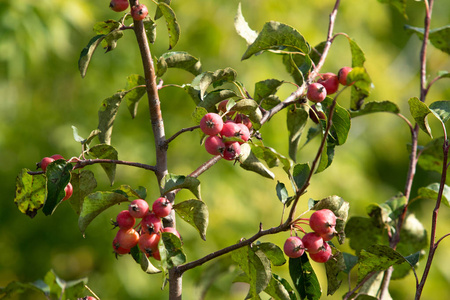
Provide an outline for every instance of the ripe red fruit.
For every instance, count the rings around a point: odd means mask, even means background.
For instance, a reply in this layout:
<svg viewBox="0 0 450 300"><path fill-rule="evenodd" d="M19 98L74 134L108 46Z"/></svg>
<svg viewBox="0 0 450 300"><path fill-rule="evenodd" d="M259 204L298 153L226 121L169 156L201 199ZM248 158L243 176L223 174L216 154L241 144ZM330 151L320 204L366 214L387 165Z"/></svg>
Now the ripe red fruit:
<svg viewBox="0 0 450 300"><path fill-rule="evenodd" d="M318 124L320 120L326 120L326 116L324 113L324 112L317 110L316 106L315 105L311 105L311 107L309 110L309 116L312 121L317 124Z"/></svg>
<svg viewBox="0 0 450 300"><path fill-rule="evenodd" d="M38 165L38 167L39 167L45 172L48 165L56 159L49 157L44 157L40 162Z"/></svg>
<svg viewBox="0 0 450 300"><path fill-rule="evenodd" d="M163 232L167 232L175 234L177 237L181 239L181 237L179 233L175 228L171 227L166 227L161 230Z"/></svg>
<svg viewBox="0 0 450 300"><path fill-rule="evenodd" d="M131 215L135 218L143 218L149 211L149 206L147 202L145 200L141 199L136 199L131 202L128 209Z"/></svg>
<svg viewBox="0 0 450 300"><path fill-rule="evenodd" d="M240 123L244 124L250 131L252 127L252 123L248 116L247 116L243 114L237 114L234 119L235 123L239 124Z"/></svg>
<svg viewBox="0 0 450 300"><path fill-rule="evenodd" d="M239 156L241 151L240 144L237 142L233 142L229 144L227 144L222 156L226 160L230 160L228 161L234 160Z"/></svg>
<svg viewBox="0 0 450 300"><path fill-rule="evenodd" d="M135 219L130 213L128 210L123 210L117 215L116 220L116 222L114 222L114 225L117 226L122 229L127 229L132 228L135 224Z"/></svg>
<svg viewBox="0 0 450 300"><path fill-rule="evenodd" d="M160 218L163 218L169 215L172 209L172 205L168 199L164 197L161 197L154 201L154 202L152 205L152 210L155 215Z"/></svg>
<svg viewBox="0 0 450 300"><path fill-rule="evenodd" d="M141 251L147 255L148 256L152 255L152 253L158 250L158 243L160 239L160 238L159 234L154 233L150 234L147 233L142 235L139 238L138 245Z"/></svg>
<svg viewBox="0 0 450 300"><path fill-rule="evenodd" d="M140 5L134 5L131 9L131 15L134 20L139 21L144 19L148 14L148 10L146 6L142 4L138 4Z"/></svg>
<svg viewBox="0 0 450 300"><path fill-rule="evenodd" d="M224 137L240 137L240 133L241 129L237 124L231 121L224 123L221 131L220 132L221 136Z"/></svg>
<svg viewBox="0 0 450 300"><path fill-rule="evenodd" d="M301 238L297 236L293 236L291 237L290 237L285 241L283 249L285 254L289 257L294 258L300 257L304 252L305 251L303 243Z"/></svg>
<svg viewBox="0 0 450 300"><path fill-rule="evenodd" d="M158 233L161 229L161 219L157 217L154 213L148 213L142 220L141 224L142 230L146 233L150 233L148 234L154 233Z"/></svg>
<svg viewBox="0 0 450 300"><path fill-rule="evenodd" d="M121 255L126 254L130 252L130 249L125 248L121 246L121 244L117 241L117 237L115 238L114 239L112 245L115 253Z"/></svg>
<svg viewBox="0 0 450 300"><path fill-rule="evenodd" d="M325 88L328 95L330 95L336 93L339 87L339 82L338 77L336 74L332 73L326 73L318 75L321 77L316 82L322 84Z"/></svg>
<svg viewBox="0 0 450 300"><path fill-rule="evenodd" d="M250 132L247 126L242 123L237 123L236 125L240 128L239 133L239 138L243 140L243 142L247 142L249 140L250 136ZM239 143L242 144L242 142Z"/></svg>
<svg viewBox="0 0 450 300"><path fill-rule="evenodd" d="M327 94L327 92L325 88L322 84L318 83L313 83L309 85L307 91L307 97L310 101L315 102L321 102L326 98Z"/></svg>
<svg viewBox="0 0 450 300"><path fill-rule="evenodd" d="M343 84L341 85L349 86L353 84L353 82L351 83L347 83L347 79L348 73L349 73L353 70L352 69L351 67L344 67L340 69L338 73L338 77L339 83Z"/></svg>
<svg viewBox="0 0 450 300"><path fill-rule="evenodd" d="M336 221L336 217L332 211L328 209L323 209L315 212L310 216L309 224L312 230L313 229L317 234L322 235L326 235L335 232Z"/></svg>
<svg viewBox="0 0 450 300"><path fill-rule="evenodd" d="M205 143L205 148L207 152L213 155L221 155L225 149L225 144L221 138L217 136L210 136L206 138Z"/></svg>
<svg viewBox="0 0 450 300"><path fill-rule="evenodd" d="M53 160L65 159L62 155L56 154L52 155L51 158L55 159Z"/></svg>
<svg viewBox="0 0 450 300"><path fill-rule="evenodd" d="M309 256L313 261L320 263L324 263L328 261L332 255L331 247L327 244L329 243L324 243L322 249L320 250L316 253L310 253Z"/></svg>
<svg viewBox="0 0 450 300"><path fill-rule="evenodd" d="M153 258L157 260L161 260L160 254L159 250L157 250L152 253Z"/></svg>
<svg viewBox="0 0 450 300"><path fill-rule="evenodd" d="M128 0L111 0L109 7L114 11L116 12L120 12L125 10L128 8L129 4Z"/></svg>
<svg viewBox="0 0 450 300"><path fill-rule="evenodd" d="M66 185L65 190L65 197L61 200L63 201L67 200L72 196L73 192L73 187L71 183L70 182Z"/></svg>
<svg viewBox="0 0 450 300"><path fill-rule="evenodd" d="M313 253L317 253L322 247L324 243L324 241L321 236L314 232L310 232L310 233L305 234L302 239L303 244L306 249L310 254Z"/></svg>
<svg viewBox="0 0 450 300"><path fill-rule="evenodd" d="M336 234L336 233L334 230L333 232L325 234L321 234L322 239L325 241L330 241Z"/></svg>
<svg viewBox="0 0 450 300"><path fill-rule="evenodd" d="M139 233L135 230L132 228L128 229L119 229L116 235L115 239L118 245L123 248L128 249L130 249L137 245L139 238Z"/></svg>
<svg viewBox="0 0 450 300"><path fill-rule="evenodd" d="M216 135L221 132L222 129L224 124L222 119L218 114L214 113L206 113L208 114L204 115L200 122L200 127L203 132L207 135L213 136Z"/></svg>
<svg viewBox="0 0 450 300"><path fill-rule="evenodd" d="M90 296L85 296L87 297L79 298L77 299L86 300L98 300L94 297Z"/></svg>

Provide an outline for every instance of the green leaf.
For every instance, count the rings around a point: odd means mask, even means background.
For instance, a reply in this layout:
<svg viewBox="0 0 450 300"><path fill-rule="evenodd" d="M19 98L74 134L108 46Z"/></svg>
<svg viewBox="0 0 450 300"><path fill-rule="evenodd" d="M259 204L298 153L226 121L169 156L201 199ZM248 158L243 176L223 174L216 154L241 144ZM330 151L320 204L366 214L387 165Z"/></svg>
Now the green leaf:
<svg viewBox="0 0 450 300"><path fill-rule="evenodd" d="M280 165L281 162L284 171L289 174L292 167L292 161L277 152L273 148L265 146L261 143L256 142L258 141L254 141L251 145L253 154L254 153L257 158L264 160L269 168L272 168Z"/></svg>
<svg viewBox="0 0 450 300"><path fill-rule="evenodd" d="M154 274L161 273L161 270L155 267L150 261L147 257L147 256L143 254L140 250L138 250L139 254L139 263L143 271L148 274Z"/></svg>
<svg viewBox="0 0 450 300"><path fill-rule="evenodd" d="M50 289L49 294L60 299L75 299L84 295L85 291L85 286L87 283L87 278L80 279L71 281L66 281L57 276L55 272L51 269L46 275L44 279L45 283Z"/></svg>
<svg viewBox="0 0 450 300"><path fill-rule="evenodd" d="M388 246L384 245L373 245L366 250L362 249L358 256L359 256L358 279L358 284L370 273L374 271L383 271L389 268L390 266L403 263L405 259L402 255Z"/></svg>
<svg viewBox="0 0 450 300"><path fill-rule="evenodd" d="M359 46L353 39L349 38L348 39L348 40L352 56L352 67L354 68L359 67L363 67L365 60L365 55L361 48Z"/></svg>
<svg viewBox="0 0 450 300"><path fill-rule="evenodd" d="M433 200L437 200L438 195L439 191L440 185L439 183L433 183L429 185L428 186L419 188L418 193L420 197ZM444 184L442 197L441 201L448 207L450 207L449 198L450 200L450 187Z"/></svg>
<svg viewBox="0 0 450 300"><path fill-rule="evenodd" d="M169 37L169 50L173 48L177 43L179 39L180 35L180 27L177 21L176 15L175 14L172 8L167 4L163 2L159 2L158 7L162 13L166 21Z"/></svg>
<svg viewBox="0 0 450 300"><path fill-rule="evenodd" d="M289 157L295 162L296 160L297 152L300 139L308 119L309 115L305 109L303 105L299 107L294 106L296 105L291 105L287 112L287 127L289 134Z"/></svg>
<svg viewBox="0 0 450 300"><path fill-rule="evenodd" d="M83 143L84 143L85 139L81 137L78 133L78 131L77 127L73 126L71 126L73 131L73 136L76 142Z"/></svg>
<svg viewBox="0 0 450 300"><path fill-rule="evenodd" d="M310 51L310 47L302 35L294 28L288 25L277 22L271 21L266 23L256 39L251 45L249 45L246 51L241 59L244 60L262 51L275 50L283 50L287 52L300 52L307 55Z"/></svg>
<svg viewBox="0 0 450 300"><path fill-rule="evenodd" d="M386 239L383 239L383 228L377 226L371 218L356 216L350 218L347 222L345 226L345 233L346 237L350 239L349 245L358 254L362 249L366 249L375 244L387 243Z"/></svg>
<svg viewBox="0 0 450 300"><path fill-rule="evenodd" d="M410 98L408 102L410 109L411 114L421 129L431 137L432 137L431 130L429 126L428 121L426 117L431 112L427 105L420 101L417 97L412 97L414 98Z"/></svg>
<svg viewBox="0 0 450 300"><path fill-rule="evenodd" d="M327 289L327 295L333 295L339 288L342 282L339 276L346 268L345 262L342 252L337 251L333 254L333 258L328 260L325 264L325 268L327 277L328 288Z"/></svg>
<svg viewBox="0 0 450 300"><path fill-rule="evenodd" d="M159 7L157 7L156 10L154 18L154 20L156 20L160 19L163 15ZM158 0L158 2L163 2L170 6L171 4L171 0Z"/></svg>
<svg viewBox="0 0 450 300"><path fill-rule="evenodd" d="M406 11L406 0L377 0L381 3L391 4L394 7L406 18L407 18Z"/></svg>
<svg viewBox="0 0 450 300"><path fill-rule="evenodd" d="M296 84L300 86L304 83L304 79L308 76L312 66L312 62L311 58L307 55L293 54L284 54L283 57L283 63L285 66L286 70L291 76L294 80Z"/></svg>
<svg viewBox="0 0 450 300"><path fill-rule="evenodd" d="M111 144L111 137L114 121L118 111L120 104L125 96L129 91L119 91L112 96L107 98L103 100L98 112L99 121L98 126L99 131L100 129L99 137L100 143L107 144Z"/></svg>
<svg viewBox="0 0 450 300"><path fill-rule="evenodd" d="M237 263L243 272L247 275L249 279L250 289L246 299L250 298L255 297L260 293L265 290L269 283L272 276L271 269L270 261L261 250L256 250L249 246L240 248L231 252L231 256L233 260Z"/></svg>
<svg viewBox="0 0 450 300"><path fill-rule="evenodd" d="M284 204L287 202L288 198L289 197L288 192L284 184L284 183L278 181L276 187L276 191L278 199Z"/></svg>
<svg viewBox="0 0 450 300"><path fill-rule="evenodd" d="M342 252L345 265L345 269L342 271L344 272L348 274L349 274L353 267L357 264L358 260L358 257L345 252Z"/></svg>
<svg viewBox="0 0 450 300"><path fill-rule="evenodd" d="M266 293L271 296L274 300L297 300L297 298L295 292L288 282L288 281L275 274L272 273L272 277L267 288L263 291Z"/></svg>
<svg viewBox="0 0 450 300"><path fill-rule="evenodd" d="M322 151L321 156L318 167L317 168L316 173L319 173L323 171L328 168L331 164L334 158L335 149L335 145L327 145L327 142L325 145L324 151Z"/></svg>
<svg viewBox="0 0 450 300"><path fill-rule="evenodd" d="M429 40L433 46L445 53L450 54L450 25L430 30L429 35ZM419 38L423 40L424 34L424 29L410 26L405 24L405 29L410 33L416 33Z"/></svg>
<svg viewBox="0 0 450 300"><path fill-rule="evenodd" d="M327 143L329 145L341 145L346 142L351 125L351 120L349 112L344 108L338 104L336 104L333 115L332 120L332 124ZM325 110L327 116L330 114L329 109L334 101L328 97L321 103Z"/></svg>
<svg viewBox="0 0 450 300"><path fill-rule="evenodd" d="M28 174L29 169L22 169L18 175L16 179L16 192L14 201L20 211L25 214L32 218L36 215L38 210L43 206L47 195L46 179L46 175L32 175Z"/></svg>
<svg viewBox="0 0 450 300"><path fill-rule="evenodd" d="M102 42L102 45L106 51L107 52L114 50L117 46L117 41L121 38L122 38L124 34L122 30L115 30L106 35Z"/></svg>
<svg viewBox="0 0 450 300"><path fill-rule="evenodd" d="M118 28L121 26L121 23L115 20L109 19L110 20L98 22L94 24L93 29L95 33L99 35L103 34L105 35Z"/></svg>
<svg viewBox="0 0 450 300"><path fill-rule="evenodd" d="M237 101L235 105L232 107L234 111L240 112L241 113L247 115L251 121L253 126L253 129L258 130L261 126L262 113L260 109L258 104L254 100L250 99L244 99Z"/></svg>
<svg viewBox="0 0 450 300"><path fill-rule="evenodd" d="M270 96L274 96L277 92L279 88L284 82L276 79L269 79L255 83L254 99L258 104L262 105L264 100Z"/></svg>
<svg viewBox="0 0 450 300"><path fill-rule="evenodd" d="M289 258L289 272L294 285L302 300L305 299L312 300L316 300L320 299L322 293L320 285L316 275L310 263L306 254L305 254L298 258Z"/></svg>
<svg viewBox="0 0 450 300"><path fill-rule="evenodd" d="M134 74L127 77L127 83L125 88L128 92L124 98L127 104L127 106L132 118L136 118L135 117L137 113L138 102L146 92L145 82L145 78L137 74Z"/></svg>
<svg viewBox="0 0 450 300"><path fill-rule="evenodd" d="M103 159L118 160L118 155L117 150L113 147L107 144L100 144L98 145L93 146L95 147L90 148L88 153L89 155L99 159ZM101 163L101 165L108 177L112 186L114 183L115 176L116 170L116 164L110 163Z"/></svg>
<svg viewBox="0 0 450 300"><path fill-rule="evenodd" d="M45 294L47 291L48 293L48 287L45 283L41 281L37 281L33 283L22 283L17 281L13 281L8 283L9 284L4 287L0 287L0 295L1 299L7 299L17 294L24 293L28 291L33 291Z"/></svg>
<svg viewBox="0 0 450 300"><path fill-rule="evenodd" d="M182 248L182 243L180 239L175 235L171 233L166 232L162 232L161 235L160 241L158 246L161 258L162 265L164 270L166 271L174 267L182 264L186 262L186 256Z"/></svg>
<svg viewBox="0 0 450 300"><path fill-rule="evenodd" d="M313 46L313 51L310 52L310 57L312 61L315 65L317 65L323 53L325 47L327 43L327 41L322 41L314 47Z"/></svg>
<svg viewBox="0 0 450 300"><path fill-rule="evenodd" d="M174 205L173 207L176 213L185 221L199 231L201 239L206 240L206 233L209 220L209 213L206 205L203 201L197 200L187 200L180 203Z"/></svg>
<svg viewBox="0 0 450 300"><path fill-rule="evenodd" d="M47 197L44 204L43 209L43 213L46 215L50 215L53 213L57 206L65 196L65 190L66 185L70 182L71 176L71 172L73 168L72 164L68 163L63 160L57 160L50 163L47 167L46 173L47 179Z"/></svg>
<svg viewBox="0 0 450 300"><path fill-rule="evenodd" d="M163 179L161 184L162 188L162 195L166 195L169 192L176 189L187 189L191 191L197 199L201 200L200 191L200 181L196 178L188 176L171 174L167 174Z"/></svg>
<svg viewBox="0 0 450 300"><path fill-rule="evenodd" d="M214 87L220 86L225 82L232 82L236 80L237 74L235 70L231 68L227 68L223 69L219 69L214 72L204 72L198 75L192 82L192 86L200 91L200 100L204 98L207 89L211 84Z"/></svg>
<svg viewBox="0 0 450 300"><path fill-rule="evenodd" d="M146 188L141 186L136 190L131 188L129 185L122 185L118 188L113 190L113 192L117 193L121 193L130 199L143 199L145 200L147 193Z"/></svg>
<svg viewBox="0 0 450 300"><path fill-rule="evenodd" d="M71 183L73 187L73 194L68 201L78 216L80 214L84 199L88 195L94 191L97 186L97 182L92 171L88 170L83 170L79 173L75 173L77 172L72 173Z"/></svg>
<svg viewBox="0 0 450 300"><path fill-rule="evenodd" d="M127 197L121 193L109 192L100 192L100 191L88 195L84 199L78 221L79 228L84 236L87 227L99 214L108 208L119 203L129 201Z"/></svg>
<svg viewBox="0 0 450 300"><path fill-rule="evenodd" d="M379 102L369 102L365 104L362 108L356 111L350 111L350 114L351 118L352 118L368 114L380 112L387 112L395 114L398 114L400 111L399 107L394 103L389 101L383 101Z"/></svg>
<svg viewBox="0 0 450 300"><path fill-rule="evenodd" d="M86 47L81 51L78 63L78 68L83 79L86 75L87 69L94 52L98 46L105 37L107 35L103 34L100 34L95 36L91 39Z"/></svg>
<svg viewBox="0 0 450 300"><path fill-rule="evenodd" d="M179 52L171 51L173 52L166 52L161 56L164 60L168 68L176 68L185 70L196 76L200 74L202 69L200 60L186 52L177 51Z"/></svg>
<svg viewBox="0 0 450 300"><path fill-rule="evenodd" d="M419 166L425 170L435 171L441 173L443 169L443 150L444 138L440 137L430 141L430 142L426 144L423 150L421 155L419 156L419 160L418 162Z"/></svg>
<svg viewBox="0 0 450 300"><path fill-rule="evenodd" d="M263 252L274 266L281 266L285 264L286 262L283 252L280 247L274 244L269 242L264 242L266 243L258 243L255 247Z"/></svg>
<svg viewBox="0 0 450 300"><path fill-rule="evenodd" d="M241 145L241 153L239 158L240 162L240 167L241 167L246 170L255 172L266 178L273 179L275 178L275 175L260 161L258 159L252 151L251 146L247 143L245 143Z"/></svg>
<svg viewBox="0 0 450 300"><path fill-rule="evenodd" d="M372 88L372 82L368 74L365 69L366 68L360 67L354 67L352 71L348 74L347 81L355 83L351 86L351 103L350 108L353 110L359 110L362 106L365 100L369 95Z"/></svg>
<svg viewBox="0 0 450 300"><path fill-rule="evenodd" d="M311 172L310 168L308 164L304 163L305 164L296 164L294 167L292 176L296 187L298 188L296 189L301 189L307 181L309 176L310 171Z"/></svg>
<svg viewBox="0 0 450 300"><path fill-rule="evenodd" d="M236 15L234 19L234 23L235 29L239 36L240 36L245 39L248 45L252 44L258 36L258 32L255 31L250 28L244 17L242 13L241 7L241 3L238 4L238 9Z"/></svg>
<svg viewBox="0 0 450 300"><path fill-rule="evenodd" d="M149 42L153 44L156 40L156 29L157 25L156 24L151 18L147 16L143 21L144 28Z"/></svg>
<svg viewBox="0 0 450 300"><path fill-rule="evenodd" d="M207 111L208 112L217 112L216 105L217 104L224 100L232 98L237 96L235 92L231 90L227 89L218 89L210 92L206 94L203 100L197 105L200 107L204 107Z"/></svg>
<svg viewBox="0 0 450 300"><path fill-rule="evenodd" d="M438 101L431 103L429 106L430 111L444 124L450 119L450 101Z"/></svg>

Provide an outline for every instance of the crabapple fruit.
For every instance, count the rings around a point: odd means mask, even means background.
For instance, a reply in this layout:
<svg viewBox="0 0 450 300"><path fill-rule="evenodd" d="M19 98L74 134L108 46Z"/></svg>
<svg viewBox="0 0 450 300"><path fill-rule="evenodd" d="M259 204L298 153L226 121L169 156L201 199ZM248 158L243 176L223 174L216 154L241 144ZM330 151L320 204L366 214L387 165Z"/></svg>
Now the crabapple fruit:
<svg viewBox="0 0 450 300"><path fill-rule="evenodd" d="M153 252L158 250L158 243L160 239L160 238L159 234L154 233L150 234L149 233L145 233L139 237L138 245L141 251L147 255L148 256L152 254Z"/></svg>
<svg viewBox="0 0 450 300"><path fill-rule="evenodd" d="M49 156L55 160L64 159L66 159L61 155L57 154L53 154L55 155Z"/></svg>
<svg viewBox="0 0 450 300"><path fill-rule="evenodd" d="M139 238L139 233L135 230L132 228L128 229L119 229L115 237L117 244L126 249L130 249L137 245Z"/></svg>
<svg viewBox="0 0 450 300"><path fill-rule="evenodd" d="M336 93L339 87L339 82L338 77L336 74L332 73L326 73L322 74L319 74L320 78L316 82L322 84L325 88L328 95L330 95Z"/></svg>
<svg viewBox="0 0 450 300"><path fill-rule="evenodd" d="M166 227L160 230L163 232L167 232L171 233L175 235L179 238L181 239L181 237L179 233L175 228L171 227Z"/></svg>
<svg viewBox="0 0 450 300"><path fill-rule="evenodd" d="M307 97L310 101L315 102L321 102L326 98L327 94L327 92L325 88L322 84L318 83L313 83L309 85L307 91Z"/></svg>
<svg viewBox="0 0 450 300"><path fill-rule="evenodd" d="M67 200L72 196L73 192L73 187L71 183L69 182L66 186L64 190L65 190L65 195L63 199L61 200L63 201Z"/></svg>
<svg viewBox="0 0 450 300"><path fill-rule="evenodd" d="M241 123L237 123L236 125L240 128L239 135L243 142L247 142L249 140L250 136L250 132L248 128L245 124ZM239 143L242 144L242 142Z"/></svg>
<svg viewBox="0 0 450 300"><path fill-rule="evenodd" d="M128 209L131 215L135 218L143 218L149 211L149 206L147 202L145 200L141 199L134 199L130 204Z"/></svg>
<svg viewBox="0 0 450 300"><path fill-rule="evenodd" d="M241 129L237 124L231 121L229 122L225 122L221 131L220 132L221 136L224 137L239 137L240 135L240 133L239 133Z"/></svg>
<svg viewBox="0 0 450 300"><path fill-rule="evenodd" d="M324 241L321 236L314 232L310 232L310 233L305 234L302 239L303 244L306 249L307 252L312 253L316 253L323 247Z"/></svg>
<svg viewBox="0 0 450 300"><path fill-rule="evenodd" d="M129 4L128 0L111 0L109 7L114 11L117 12L121 12L127 9L129 5Z"/></svg>
<svg viewBox="0 0 450 300"><path fill-rule="evenodd" d="M149 213L142 219L141 226L143 231L150 234L153 233L158 233L161 229L161 219L158 217L153 213Z"/></svg>
<svg viewBox="0 0 450 300"><path fill-rule="evenodd" d="M328 261L332 255L332 251L330 246L325 242L323 245L322 249L321 249L316 253L310 253L309 256L313 261L320 263L324 263Z"/></svg>
<svg viewBox="0 0 450 300"><path fill-rule="evenodd" d="M116 226L117 226L122 229L127 229L132 228L135 224L135 219L128 210L123 210L117 215L116 220L113 224Z"/></svg>
<svg viewBox="0 0 450 300"><path fill-rule="evenodd" d="M309 116L312 121L317 124L318 124L320 120L326 120L326 116L324 113L324 112L317 110L316 106L315 105L311 105L311 107L309 110Z"/></svg>
<svg viewBox="0 0 450 300"><path fill-rule="evenodd" d="M334 231L330 233L322 234L320 235L324 241L330 241L336 234L336 232Z"/></svg>
<svg viewBox="0 0 450 300"><path fill-rule="evenodd" d="M38 165L45 173L46 170L48 165L55 160L54 158L50 157L46 157L42 158L42 159Z"/></svg>
<svg viewBox="0 0 450 300"><path fill-rule="evenodd" d="M160 253L159 250L157 250L153 252L152 253L153 258L160 261L161 259Z"/></svg>
<svg viewBox="0 0 450 300"><path fill-rule="evenodd" d="M203 132L207 135L214 136L221 132L222 128L224 124L222 119L218 114L214 113L207 113L207 114L203 116L200 122L200 127Z"/></svg>
<svg viewBox="0 0 450 300"><path fill-rule="evenodd" d="M353 82L351 83L347 83L347 79L348 73L349 73L353 70L352 69L351 67L342 67L338 72L338 79L340 84L347 86L349 86L353 84Z"/></svg>
<svg viewBox="0 0 450 300"><path fill-rule="evenodd" d="M217 136L208 136L205 141L205 148L207 152L213 155L221 155L226 147L225 144L221 138Z"/></svg>
<svg viewBox="0 0 450 300"><path fill-rule="evenodd" d="M140 5L134 5L131 9L131 15L134 20L139 21L144 19L148 14L148 10L146 6L142 4L138 4Z"/></svg>
<svg viewBox="0 0 450 300"><path fill-rule="evenodd" d="M222 156L226 160L230 160L228 161L235 160L240 154L241 150L239 142L233 142L229 144L227 144Z"/></svg>
<svg viewBox="0 0 450 300"><path fill-rule="evenodd" d="M250 131L252 128L252 123L248 116L247 116L243 114L237 114L234 119L234 122L238 124L241 123L245 125Z"/></svg>
<svg viewBox="0 0 450 300"><path fill-rule="evenodd" d="M293 258L297 258L303 255L305 249L301 238L297 236L292 236L287 239L284 244L283 248L284 252L288 257Z"/></svg>
<svg viewBox="0 0 450 300"><path fill-rule="evenodd" d="M130 249L125 248L121 246L119 242L118 243L117 238L118 237L114 238L113 243L112 242L113 248L115 253L121 255L126 254L130 252Z"/></svg>
<svg viewBox="0 0 450 300"><path fill-rule="evenodd" d="M328 234L335 232L336 221L336 217L332 211L328 209L322 209L313 213L310 217L309 224L312 230L313 229L317 234L321 235Z"/></svg>
<svg viewBox="0 0 450 300"><path fill-rule="evenodd" d="M172 205L168 199L164 197L161 197L154 201L154 202L152 205L152 210L155 215L160 218L163 218L169 215L172 209Z"/></svg>

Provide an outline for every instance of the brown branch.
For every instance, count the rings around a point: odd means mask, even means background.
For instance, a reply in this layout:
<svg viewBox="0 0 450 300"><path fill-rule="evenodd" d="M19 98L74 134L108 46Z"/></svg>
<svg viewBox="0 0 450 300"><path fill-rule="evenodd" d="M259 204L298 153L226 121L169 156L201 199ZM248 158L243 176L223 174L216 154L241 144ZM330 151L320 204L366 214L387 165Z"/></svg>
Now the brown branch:
<svg viewBox="0 0 450 300"><path fill-rule="evenodd" d="M184 128L177 132L172 136L165 141L166 146L168 144L181 134L185 132L193 131L194 130L201 127L198 124L197 126L187 127L189 128Z"/></svg>

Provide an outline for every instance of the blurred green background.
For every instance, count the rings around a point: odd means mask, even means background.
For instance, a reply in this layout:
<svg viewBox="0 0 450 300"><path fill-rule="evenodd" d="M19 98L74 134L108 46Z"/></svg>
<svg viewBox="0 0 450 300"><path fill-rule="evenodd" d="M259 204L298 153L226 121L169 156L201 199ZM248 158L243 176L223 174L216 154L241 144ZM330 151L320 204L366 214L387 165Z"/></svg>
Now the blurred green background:
<svg viewBox="0 0 450 300"><path fill-rule="evenodd" d="M119 19L122 15L108 9L109 1L66 0L2 0L0 4L0 150L2 161L0 174L0 287L14 280L30 282L40 279L51 269L67 281L88 275L90 287L103 299L167 299L168 289L161 291L162 279L160 275L145 275L129 256L115 259L110 246L114 235L109 222L124 206L109 209L90 225L84 239L77 228L77 217L68 203L60 206L53 216L45 217L41 212L33 219L21 214L14 204L15 179L22 167L33 169L42 157L58 153L68 158L79 155L81 147L73 138L71 126L77 126L80 135L86 137L97 125L97 110L102 100L125 86L126 76L143 73L133 31L126 32L115 51L104 54L99 48L93 58L86 77L82 80L77 68L79 53L94 34L92 28L96 21ZM266 21L273 20L289 24L298 29L313 46L325 39L329 14L335 1L251 0L181 1L174 0L172 4L181 26L181 38L174 50L187 51L201 60L205 72L231 66L239 73L238 78L252 94L255 82L269 78L290 80L278 56L266 53L245 61L239 61L246 48L245 41L235 33L233 22L239 1L251 29L260 30ZM350 215L365 215L365 205L374 202L381 203L403 190L408 162L407 144L410 140L409 130L403 121L390 114L377 114L355 119L347 143L338 149L332 167L314 177L299 211L306 209L307 198L319 199L332 195L338 195L350 202ZM406 34L402 25L423 26L423 2L407 1L409 19L405 20L396 10L375 0L359 1L342 1L334 32L347 32L366 53L366 66L375 86L368 101L390 100L396 102L406 116L410 117L407 100L419 92L419 40ZM193 260L256 233L260 221L266 229L279 224L282 208L275 194L276 181L263 178L222 160L206 175L201 176L202 195L209 208L210 220L206 242L202 241L195 230L185 223L178 222L188 260ZM121 106L115 125L112 142L121 159L154 164L154 148L146 101L141 101L136 119L132 120L126 108ZM199 144L200 134L194 132L183 134L169 146L169 172L186 175L210 157ZM167 136L194 124L191 115L195 105L181 89L165 88L160 93ZM423 299L444 299L448 296L450 254L449 241L444 241L437 253ZM149 201L159 195L153 173L118 165L115 185L128 184L136 188L140 185L147 187ZM279 113L261 131L265 144L286 155L288 147L284 113ZM233 274L218 278L206 295L206 299L244 299L247 287L232 283ZM332 47L323 71L337 72L340 67L351 64L349 47L345 38L338 38ZM183 279L185 299L200 299L202 272L219 264L214 262L186 273ZM390 291L394 299L412 299L415 288L413 275L403 280L392 282ZM450 70L449 57L430 46L428 54L430 77L440 70ZM450 1L436 1L432 29L449 24ZM431 201L417 201L411 208L428 230L433 205ZM168 50L167 33L163 20L159 20L157 42L152 48L153 55L158 56ZM430 90L428 101L450 100L448 81L441 80ZM188 84L194 77L185 71L170 70L163 78L165 83ZM419 187L437 181L438 175L419 170L413 189L413 197ZM448 232L450 214L446 206L441 211L438 237ZM304 163L311 160L318 145L312 142L299 153L298 160ZM110 189L106 176L98 166L93 167L101 191ZM323 265L313 264L322 286L327 291ZM288 233L262 239L282 246ZM37 293L18 294L17 299L45 299ZM328 299L340 299L349 286L344 282L340 290ZM293 89L287 85L280 88L280 98L285 98ZM288 267L274 267L276 273L288 278ZM277 179L289 185L282 170L275 168ZM193 197L187 192L180 192L176 202ZM437 124L431 121L436 136L441 135ZM430 139L422 133L420 141L423 145ZM144 1L149 7L152 15L155 7L150 1ZM344 94L340 100L345 107L348 94ZM342 245L340 249L348 252L348 246Z"/></svg>

